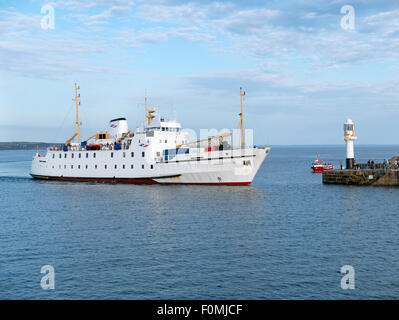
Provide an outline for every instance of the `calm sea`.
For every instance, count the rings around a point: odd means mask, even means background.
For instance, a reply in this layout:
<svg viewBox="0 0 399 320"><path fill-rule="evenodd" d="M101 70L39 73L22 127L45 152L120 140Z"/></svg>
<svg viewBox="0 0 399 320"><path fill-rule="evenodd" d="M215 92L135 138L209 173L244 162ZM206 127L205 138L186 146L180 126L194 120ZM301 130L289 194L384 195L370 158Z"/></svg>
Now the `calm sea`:
<svg viewBox="0 0 399 320"><path fill-rule="evenodd" d="M337 164L345 157L345 146L313 147L273 147L270 156L266 159L252 185L248 187L206 186L117 185L86 183L35 181L29 177L30 161L34 151L0 151L0 299L319 299L395 299L399 298L399 188L342 186L322 185L320 174L313 174L310 169L311 162L319 152L323 160ZM381 160L399 154L399 146L355 146L358 161ZM40 268L45 265L52 265L55 270L55 290L42 290ZM341 289L341 268L350 264L355 270L355 290Z"/></svg>

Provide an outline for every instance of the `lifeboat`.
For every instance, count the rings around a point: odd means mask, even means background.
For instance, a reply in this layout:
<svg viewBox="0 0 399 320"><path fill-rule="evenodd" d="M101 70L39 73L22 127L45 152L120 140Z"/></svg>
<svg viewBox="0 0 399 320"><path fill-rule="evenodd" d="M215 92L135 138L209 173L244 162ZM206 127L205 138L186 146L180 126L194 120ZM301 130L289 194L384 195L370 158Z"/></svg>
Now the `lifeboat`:
<svg viewBox="0 0 399 320"><path fill-rule="evenodd" d="M87 145L86 148L88 150L100 150L102 146L102 144L89 144L91 145Z"/></svg>
<svg viewBox="0 0 399 320"><path fill-rule="evenodd" d="M319 173L328 170L333 170L334 168L334 166L330 163L325 163L321 160L320 159L318 155L317 158L314 162L313 160L312 167L310 168L312 168L314 173Z"/></svg>

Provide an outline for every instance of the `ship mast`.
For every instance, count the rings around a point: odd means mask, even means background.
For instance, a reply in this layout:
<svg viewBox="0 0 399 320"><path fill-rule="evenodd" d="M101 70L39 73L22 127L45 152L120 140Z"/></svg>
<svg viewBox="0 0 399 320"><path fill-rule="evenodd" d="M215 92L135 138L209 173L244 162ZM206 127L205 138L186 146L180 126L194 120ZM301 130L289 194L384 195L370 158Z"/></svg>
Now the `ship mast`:
<svg viewBox="0 0 399 320"><path fill-rule="evenodd" d="M149 104L148 101L147 94L147 90L145 93L145 104L144 102L145 110L145 116L147 119L147 123L148 125L152 124L152 121L155 116L153 114L155 111L155 109L148 109L148 107L155 107L155 105ZM141 103L138 105L142 105Z"/></svg>
<svg viewBox="0 0 399 320"><path fill-rule="evenodd" d="M77 83L75 83L75 98L74 100L76 104L76 120L75 124L74 133L77 134L78 138L78 142L80 145L80 126L79 117L78 108L80 105L80 94L78 94L78 90L80 90L80 86L77 85Z"/></svg>
<svg viewBox="0 0 399 320"><path fill-rule="evenodd" d="M239 114L240 116L240 126L242 138L242 149L245 149L245 135L244 130L243 113L243 98L245 95L245 90L243 93L242 88L243 87L240 87L240 91L241 105L241 113Z"/></svg>

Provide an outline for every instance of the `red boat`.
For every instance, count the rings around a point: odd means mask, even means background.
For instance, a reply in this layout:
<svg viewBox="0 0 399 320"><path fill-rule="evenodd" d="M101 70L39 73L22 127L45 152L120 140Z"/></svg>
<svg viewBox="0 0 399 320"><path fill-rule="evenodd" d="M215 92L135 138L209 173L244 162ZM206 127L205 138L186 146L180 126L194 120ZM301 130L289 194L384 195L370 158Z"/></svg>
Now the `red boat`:
<svg viewBox="0 0 399 320"><path fill-rule="evenodd" d="M319 157L319 155L316 160L313 163L311 168L312 168L314 173L318 173L322 172L326 170L332 170L334 169L333 165L330 164L332 163L323 163L322 159L321 161Z"/></svg>

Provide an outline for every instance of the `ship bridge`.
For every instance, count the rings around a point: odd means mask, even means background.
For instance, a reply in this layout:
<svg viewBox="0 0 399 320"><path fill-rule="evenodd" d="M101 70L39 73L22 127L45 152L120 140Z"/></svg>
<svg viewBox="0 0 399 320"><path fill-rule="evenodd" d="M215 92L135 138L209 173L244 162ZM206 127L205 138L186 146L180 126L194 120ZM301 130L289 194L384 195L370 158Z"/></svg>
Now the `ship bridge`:
<svg viewBox="0 0 399 320"><path fill-rule="evenodd" d="M164 118L158 117L157 119L150 124L144 124L143 127L143 131L146 132L153 131L174 132L181 132L182 127L180 123L175 120L169 120L171 119L165 120Z"/></svg>

